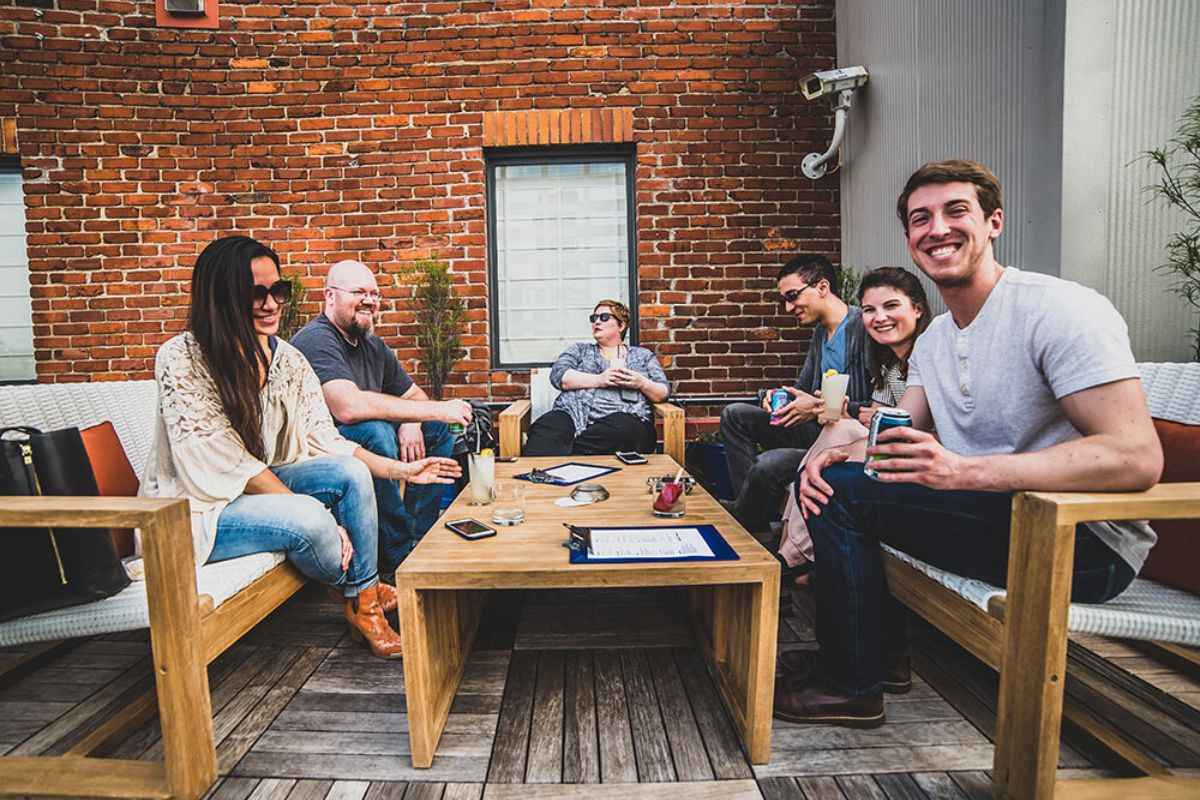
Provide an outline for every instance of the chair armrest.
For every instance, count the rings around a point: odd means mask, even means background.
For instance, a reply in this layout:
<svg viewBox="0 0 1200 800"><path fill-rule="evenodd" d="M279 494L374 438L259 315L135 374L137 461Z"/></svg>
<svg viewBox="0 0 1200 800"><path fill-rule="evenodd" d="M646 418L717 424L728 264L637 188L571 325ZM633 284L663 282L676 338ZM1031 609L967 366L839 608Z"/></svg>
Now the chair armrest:
<svg viewBox="0 0 1200 800"><path fill-rule="evenodd" d="M653 405L654 414L663 419L663 452L682 466L685 460L685 413L682 407L669 403L657 403Z"/></svg>
<svg viewBox="0 0 1200 800"><path fill-rule="evenodd" d="M1162 483L1142 492L1027 492L1021 494L1056 508L1056 518L1061 525L1093 521L1143 519L1177 519L1200 518L1200 483Z"/></svg>
<svg viewBox="0 0 1200 800"><path fill-rule="evenodd" d="M521 399L514 402L500 412L500 457L518 457L521 453L522 440L523 434L527 432L531 421L531 399Z"/></svg>

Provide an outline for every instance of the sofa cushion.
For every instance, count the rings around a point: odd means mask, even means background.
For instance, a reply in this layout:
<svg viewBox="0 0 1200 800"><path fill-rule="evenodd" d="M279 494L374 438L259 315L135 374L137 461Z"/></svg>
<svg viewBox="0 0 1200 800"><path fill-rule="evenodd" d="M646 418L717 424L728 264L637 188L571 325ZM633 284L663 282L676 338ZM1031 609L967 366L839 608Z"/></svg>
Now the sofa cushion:
<svg viewBox="0 0 1200 800"><path fill-rule="evenodd" d="M100 496L136 496L139 488L139 481L111 422L107 421L81 430L82 439L94 472ZM122 558L135 554L134 533L132 529L113 529L112 534L119 554Z"/></svg>
<svg viewBox="0 0 1200 800"><path fill-rule="evenodd" d="M1150 524L1158 535L1158 540L1144 564L1141 576L1200 595L1200 520L1152 520ZM1164 468L1162 483L1200 481L1200 426L1155 419L1154 423L1164 449Z"/></svg>

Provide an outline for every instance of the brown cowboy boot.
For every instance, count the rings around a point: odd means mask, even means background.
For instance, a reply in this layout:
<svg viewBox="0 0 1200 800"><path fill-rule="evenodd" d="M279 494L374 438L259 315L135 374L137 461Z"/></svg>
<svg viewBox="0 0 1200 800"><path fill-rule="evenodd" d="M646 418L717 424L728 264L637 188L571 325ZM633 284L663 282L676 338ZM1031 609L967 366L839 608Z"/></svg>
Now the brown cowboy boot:
<svg viewBox="0 0 1200 800"><path fill-rule="evenodd" d="M347 599L345 609L352 639L365 641L373 655L380 658L391 659L401 658L403 653L401 638L390 626L380 605L378 587L382 584L375 584L359 592L355 601Z"/></svg>
<svg viewBox="0 0 1200 800"><path fill-rule="evenodd" d="M384 612L389 614L396 611L398 607L398 602L395 588L381 581L378 585L380 606ZM333 601L341 603L347 600L340 587L332 586L327 586L327 593Z"/></svg>

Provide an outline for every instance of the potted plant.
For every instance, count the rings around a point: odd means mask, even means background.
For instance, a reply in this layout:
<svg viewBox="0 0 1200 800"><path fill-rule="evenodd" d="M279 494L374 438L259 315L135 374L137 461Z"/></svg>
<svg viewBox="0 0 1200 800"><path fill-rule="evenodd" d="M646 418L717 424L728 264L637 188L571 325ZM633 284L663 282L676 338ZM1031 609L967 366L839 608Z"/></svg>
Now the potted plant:
<svg viewBox="0 0 1200 800"><path fill-rule="evenodd" d="M1161 172L1158 183L1146 188L1182 216L1182 228L1172 235L1167 242L1167 260L1155 269L1174 278L1170 289L1194 309L1200 312L1200 98L1196 98L1185 112L1176 135L1164 147L1147 151L1143 156ZM1200 361L1200 323L1192 331L1193 360Z"/></svg>
<svg viewBox="0 0 1200 800"><path fill-rule="evenodd" d="M452 275L446 262L435 259L422 259L403 269L402 277L414 286L413 299L418 327L416 342L423 355L422 362L426 376L430 396L437 400L443 399L445 384L456 363L466 353L461 344L461 334L465 313L465 303L454 292Z"/></svg>
<svg viewBox="0 0 1200 800"><path fill-rule="evenodd" d="M285 276L281 278L291 284L292 291L290 300L280 310L279 314L280 320L277 334L280 339L289 340L304 324L300 307L305 297L305 288L298 276Z"/></svg>

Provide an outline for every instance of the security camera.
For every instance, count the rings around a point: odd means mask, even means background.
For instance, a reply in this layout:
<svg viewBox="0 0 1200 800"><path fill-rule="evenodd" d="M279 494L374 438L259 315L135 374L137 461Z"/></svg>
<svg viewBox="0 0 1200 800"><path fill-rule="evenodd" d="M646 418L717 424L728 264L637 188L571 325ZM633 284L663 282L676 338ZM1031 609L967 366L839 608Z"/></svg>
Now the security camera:
<svg viewBox="0 0 1200 800"><path fill-rule="evenodd" d="M838 92L857 89L868 82L869 74L866 68L859 66L816 72L804 78L801 84L801 88L806 100L812 100L825 95L832 95Z"/></svg>

